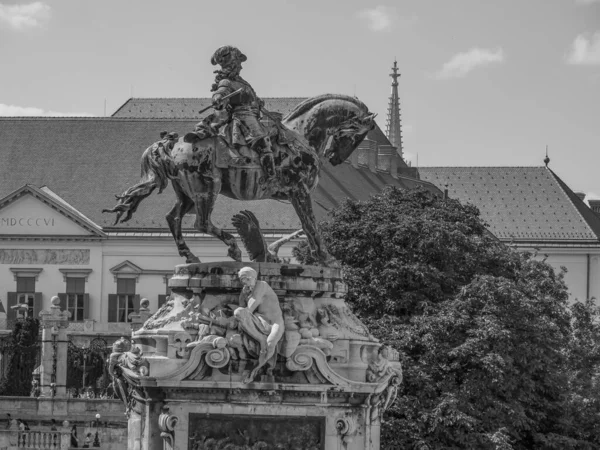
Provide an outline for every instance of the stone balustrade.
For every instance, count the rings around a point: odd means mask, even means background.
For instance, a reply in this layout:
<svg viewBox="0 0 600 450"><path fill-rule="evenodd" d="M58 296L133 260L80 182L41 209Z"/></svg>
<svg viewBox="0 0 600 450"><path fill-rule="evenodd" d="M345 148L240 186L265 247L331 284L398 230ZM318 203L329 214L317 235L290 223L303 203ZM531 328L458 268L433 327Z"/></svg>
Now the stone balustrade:
<svg viewBox="0 0 600 450"><path fill-rule="evenodd" d="M66 431L58 432L60 431L19 431L17 437L17 448L22 449L58 449L65 448L63 445L63 440L68 449L70 442L70 433L68 428Z"/></svg>
<svg viewBox="0 0 600 450"><path fill-rule="evenodd" d="M60 427L56 431L42 430L33 430L23 431L19 430L16 420L12 420L8 429L0 430L0 448L8 450L19 450L56 449L67 450L70 446L71 429L68 421L64 421Z"/></svg>

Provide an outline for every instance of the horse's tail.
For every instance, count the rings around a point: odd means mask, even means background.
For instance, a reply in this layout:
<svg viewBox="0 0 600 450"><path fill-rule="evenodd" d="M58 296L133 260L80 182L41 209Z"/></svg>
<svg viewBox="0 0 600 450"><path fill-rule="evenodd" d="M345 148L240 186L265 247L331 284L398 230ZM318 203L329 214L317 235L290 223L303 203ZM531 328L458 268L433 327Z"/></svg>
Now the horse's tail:
<svg viewBox="0 0 600 450"><path fill-rule="evenodd" d="M116 195L118 202L112 209L103 209L102 212L116 213L117 215L114 224L123 223L130 220L142 201L158 188L159 195L167 186L169 179L169 157L165 150L165 146L163 141L159 141L146 149L143 154L141 160L141 178L139 182L125 191L120 195ZM121 218L125 213L125 218Z"/></svg>

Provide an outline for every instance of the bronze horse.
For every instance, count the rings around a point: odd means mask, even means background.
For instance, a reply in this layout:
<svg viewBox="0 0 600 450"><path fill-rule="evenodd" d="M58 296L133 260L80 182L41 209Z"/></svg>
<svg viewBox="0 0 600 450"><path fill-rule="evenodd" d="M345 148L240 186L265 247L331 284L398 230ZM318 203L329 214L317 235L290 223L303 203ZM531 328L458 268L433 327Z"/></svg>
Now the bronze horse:
<svg viewBox="0 0 600 450"><path fill-rule="evenodd" d="M166 218L180 255L189 263L199 261L183 239L181 222L184 215L195 207L196 216L195 230L215 236L229 246L228 255L235 260L241 261L241 252L233 235L214 225L211 220L211 213L219 194L241 200L277 199L290 201L299 217L311 249L324 265L329 257L320 239L312 206L310 194L318 184L320 167L328 162L335 166L346 160L374 126L374 116L362 102L350 96L328 94L306 99L283 118L280 124L275 126L272 141L275 152L276 176L265 180L262 168L254 151L242 146L236 157L224 164L220 155L231 154L226 140L220 134L202 138L192 132L170 144L168 140L159 141L144 151L142 158L142 180L117 197L120 202L112 209L102 211L117 213L115 224L129 220L141 202L157 188L162 193L170 179L178 200Z"/></svg>

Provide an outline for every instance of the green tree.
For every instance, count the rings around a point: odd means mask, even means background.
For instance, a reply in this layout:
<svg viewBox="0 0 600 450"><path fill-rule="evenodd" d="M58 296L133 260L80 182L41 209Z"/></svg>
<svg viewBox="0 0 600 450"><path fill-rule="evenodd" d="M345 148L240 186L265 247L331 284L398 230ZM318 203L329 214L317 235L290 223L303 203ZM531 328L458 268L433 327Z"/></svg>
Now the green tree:
<svg viewBox="0 0 600 450"><path fill-rule="evenodd" d="M323 237L332 255L341 262L349 289L347 299L375 336L399 350L405 375L399 398L382 423L382 448L480 449L593 448L598 443L596 405L598 394L593 365L598 368L598 315L589 304L575 307L575 315L569 310L567 289L562 275L531 255L514 251L489 233L476 208L451 199L442 199L423 190L406 191L390 188L364 202L345 201L321 226ZM577 410L577 421L569 416L577 407L592 402L586 411ZM301 246L294 256L308 255Z"/></svg>
<svg viewBox="0 0 600 450"><path fill-rule="evenodd" d="M29 317L16 321L7 343L4 347L4 356L8 361L4 376L0 381L0 395L23 396L29 396L33 378L33 372L36 368L38 361L37 357L40 349L38 341L39 331L39 320Z"/></svg>

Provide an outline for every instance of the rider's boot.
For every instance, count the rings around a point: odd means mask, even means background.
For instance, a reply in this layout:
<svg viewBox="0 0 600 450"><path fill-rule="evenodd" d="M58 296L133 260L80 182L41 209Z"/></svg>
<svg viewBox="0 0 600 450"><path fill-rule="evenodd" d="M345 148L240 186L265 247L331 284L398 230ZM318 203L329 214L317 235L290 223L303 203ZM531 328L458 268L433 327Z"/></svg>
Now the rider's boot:
<svg viewBox="0 0 600 450"><path fill-rule="evenodd" d="M260 161L267 180L273 179L276 173L275 170L275 166L274 157L271 144L269 138L265 138L264 147L260 151Z"/></svg>
<svg viewBox="0 0 600 450"><path fill-rule="evenodd" d="M271 179L275 177L275 167L273 155L273 151L269 151L271 152L261 154L261 164L265 173L267 179Z"/></svg>

